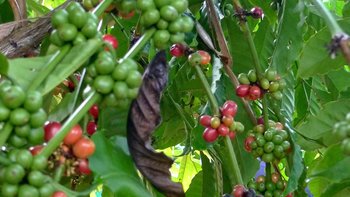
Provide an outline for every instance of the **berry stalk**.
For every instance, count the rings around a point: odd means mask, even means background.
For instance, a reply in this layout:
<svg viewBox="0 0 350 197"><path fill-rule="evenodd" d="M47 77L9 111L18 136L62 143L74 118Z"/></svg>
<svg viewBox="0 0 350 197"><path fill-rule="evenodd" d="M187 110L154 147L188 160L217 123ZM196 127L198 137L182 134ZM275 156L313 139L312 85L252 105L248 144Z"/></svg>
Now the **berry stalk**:
<svg viewBox="0 0 350 197"><path fill-rule="evenodd" d="M47 158L53 153L63 140L65 137L70 131L83 117L89 111L90 107L100 99L100 95L95 92L93 92L89 97L84 100L81 104L71 115L62 126L59 132L50 140L45 148L41 151L40 155L44 155Z"/></svg>
<svg viewBox="0 0 350 197"><path fill-rule="evenodd" d="M325 6L321 0L312 0L312 1L316 7L316 9L320 12L324 19L332 34L332 36L340 35L341 34L345 34L343 30L338 24L333 16L330 12Z"/></svg>
<svg viewBox="0 0 350 197"><path fill-rule="evenodd" d="M33 91L37 89L46 78L53 70L60 61L67 55L71 48L71 46L69 45L65 45L57 51L43 68L37 75L37 76L33 81L30 86L29 85L28 91Z"/></svg>
<svg viewBox="0 0 350 197"><path fill-rule="evenodd" d="M55 181L58 182L62 179L61 178L63 175L65 171L65 166L66 165L62 164L58 166L59 167L55 169L54 178Z"/></svg>
<svg viewBox="0 0 350 197"><path fill-rule="evenodd" d="M109 6L113 1L114 0L103 0L102 2L98 4L98 6L94 9L92 13L96 15L97 16L103 15L102 14Z"/></svg>
<svg viewBox="0 0 350 197"><path fill-rule="evenodd" d="M145 32L132 47L124 56L123 59L133 58L147 43L152 37L156 30L155 28L151 28L146 31Z"/></svg>
<svg viewBox="0 0 350 197"><path fill-rule="evenodd" d="M267 98L265 97L263 97L262 101L263 115L265 130L268 130L269 128L269 122L268 109Z"/></svg>
<svg viewBox="0 0 350 197"><path fill-rule="evenodd" d="M265 174L266 177L266 180L269 181L271 181L271 163L266 163L265 172L266 176Z"/></svg>
<svg viewBox="0 0 350 197"><path fill-rule="evenodd" d="M230 139L229 136L226 136L224 140L225 141L225 145L228 149L229 153L229 157L231 162L231 166L232 166L234 170L233 171L234 176L235 174L235 178L237 182L237 184L244 184L240 169L237 160L236 155L235 153Z"/></svg>
<svg viewBox="0 0 350 197"><path fill-rule="evenodd" d="M204 87L210 102L212 111L214 116L215 115L217 116L221 114L220 113L219 107L216 99L214 95L211 91L210 85L209 84L200 66L198 65L195 66L196 72L202 83ZM225 141L225 147L228 149L229 153L229 158L236 180L239 184L243 184L243 180L235 153L230 139L229 136L225 136L224 143Z"/></svg>
<svg viewBox="0 0 350 197"><path fill-rule="evenodd" d="M213 114L214 115L219 116L220 114L220 112L218 104L216 99L215 98L215 97L211 91L210 85L209 84L200 66L198 65L196 65L195 68L197 75L201 81L202 85L203 85L209 100Z"/></svg>

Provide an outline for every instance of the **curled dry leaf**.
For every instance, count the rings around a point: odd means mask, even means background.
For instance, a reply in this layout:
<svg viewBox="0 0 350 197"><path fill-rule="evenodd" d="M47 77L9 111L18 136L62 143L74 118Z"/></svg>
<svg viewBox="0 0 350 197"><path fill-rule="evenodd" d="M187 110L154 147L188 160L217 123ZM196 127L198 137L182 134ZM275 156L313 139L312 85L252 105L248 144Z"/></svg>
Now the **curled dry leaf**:
<svg viewBox="0 0 350 197"><path fill-rule="evenodd" d="M132 103L129 113L127 127L127 139L130 152L135 163L140 172L153 184L153 186L169 197L181 197L185 196L181 183L175 183L171 181L171 175L169 169L173 163L173 160L169 158L163 153L155 152L151 145L151 135L160 122L161 118L160 113L160 100L162 91L166 85L168 78L168 67L164 50L157 53L157 54L147 68L143 76L143 83L140 89L138 96Z"/></svg>

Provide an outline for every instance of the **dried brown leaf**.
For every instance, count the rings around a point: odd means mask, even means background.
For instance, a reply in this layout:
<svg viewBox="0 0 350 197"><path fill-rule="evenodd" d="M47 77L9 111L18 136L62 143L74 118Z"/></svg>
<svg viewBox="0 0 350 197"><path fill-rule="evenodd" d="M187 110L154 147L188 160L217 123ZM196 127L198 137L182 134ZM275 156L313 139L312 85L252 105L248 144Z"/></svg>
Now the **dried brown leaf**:
<svg viewBox="0 0 350 197"><path fill-rule="evenodd" d="M129 149L133 159L138 169L152 184L156 188L167 196L170 197L181 197L185 196L181 183L175 183L171 181L171 175L169 169L173 163L173 160L169 158L163 153L155 152L151 145L151 135L160 122L161 118L160 113L160 102L161 94L166 85L168 78L168 67L164 51L159 51L147 68L143 76L143 83L141 87L137 98L133 102L130 109L128 120L127 137Z"/></svg>

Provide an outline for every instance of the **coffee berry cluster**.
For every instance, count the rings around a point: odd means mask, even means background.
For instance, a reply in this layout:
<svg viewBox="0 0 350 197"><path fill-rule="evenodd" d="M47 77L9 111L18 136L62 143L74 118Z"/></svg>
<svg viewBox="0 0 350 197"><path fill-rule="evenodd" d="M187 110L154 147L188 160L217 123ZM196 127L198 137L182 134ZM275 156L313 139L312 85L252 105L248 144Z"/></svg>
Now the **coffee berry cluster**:
<svg viewBox="0 0 350 197"><path fill-rule="evenodd" d="M242 123L235 121L234 120L234 116L236 115L237 111L237 105L234 101L228 100L223 105L220 109L220 116L216 116L204 115L201 116L199 121L202 126L206 127L203 133L203 137L205 141L211 143L215 141L220 136L228 136L232 139L234 139L237 131L237 133L241 133L244 131L244 127Z"/></svg>
<svg viewBox="0 0 350 197"><path fill-rule="evenodd" d="M280 175L275 172L271 174L271 180L267 180L267 177L262 175L257 177L256 178L249 181L247 186L251 189L255 190L256 194L258 195L262 195L265 197L281 197L286 186L286 181L282 180ZM294 195L290 194L289 194L285 197L291 197Z"/></svg>
<svg viewBox="0 0 350 197"><path fill-rule="evenodd" d="M111 52L106 50L102 50L97 54L95 62L88 66L87 71L87 76L85 80L91 87L104 97L102 101L106 106L111 106L122 107L127 105L132 99L136 98L140 86L142 81L142 74L138 70L138 65L132 58L122 59L118 64L115 60Z"/></svg>
<svg viewBox="0 0 350 197"><path fill-rule="evenodd" d="M334 129L333 131L337 138L338 139L341 141L341 148L345 155L350 155L350 114L349 112L346 116L345 120L337 123L336 125L335 123Z"/></svg>
<svg viewBox="0 0 350 197"><path fill-rule="evenodd" d="M264 124L259 124L253 128L253 130L248 131L248 136L245 140L245 148L247 152L251 152L255 158L261 158L265 162L277 162L285 157L287 153L291 152L291 145L289 141L289 136L287 131L283 130L283 127L281 123L276 123L269 121L270 127L266 130Z"/></svg>
<svg viewBox="0 0 350 197"><path fill-rule="evenodd" d="M262 98L265 93L269 93L272 98L279 100L283 97L282 92L286 85L286 82L282 79L280 77L275 70L269 68L265 70L263 77L258 77L255 70L251 70L247 73L242 73L238 75L238 79L240 83L236 89L236 96L243 97L250 100L256 100Z"/></svg>
<svg viewBox="0 0 350 197"><path fill-rule="evenodd" d="M53 27L53 31L51 32L50 39L51 43L59 47L60 47L66 44L71 44L75 45L85 43L87 39L93 38L98 36L98 32L97 28L98 22L98 18L94 14L85 11L83 7L77 2L71 2L66 9L60 9L54 12L51 18L51 23Z"/></svg>
<svg viewBox="0 0 350 197"><path fill-rule="evenodd" d="M4 123L2 130L10 130L10 136L8 140L9 144L17 148L27 148L28 144L35 145L42 142L43 136L43 132L42 127L47 119L47 115L44 109L42 108L43 104L43 99L41 93L37 91L26 91L18 85L14 84L8 80L3 80L0 84L0 123Z"/></svg>
<svg viewBox="0 0 350 197"><path fill-rule="evenodd" d="M141 17L140 22L146 29L152 28L156 28L156 32L153 36L154 45L158 48L162 48L166 47L170 43L182 43L184 40L186 32L191 32L193 28L194 24L193 20L188 16L184 14L184 13L188 7L188 1L186 0L137 0L137 7L141 12Z"/></svg>

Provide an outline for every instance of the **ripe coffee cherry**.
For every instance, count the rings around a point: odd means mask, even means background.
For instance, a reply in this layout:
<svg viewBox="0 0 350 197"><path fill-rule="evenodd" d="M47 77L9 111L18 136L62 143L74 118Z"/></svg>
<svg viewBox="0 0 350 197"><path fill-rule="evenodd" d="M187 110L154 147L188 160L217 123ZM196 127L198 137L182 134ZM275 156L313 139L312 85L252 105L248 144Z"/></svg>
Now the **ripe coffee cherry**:
<svg viewBox="0 0 350 197"><path fill-rule="evenodd" d="M205 51L201 50L198 50L197 53L200 54L201 58L201 60L200 64L202 65L206 65L210 63L211 59L211 57L209 53Z"/></svg>
<svg viewBox="0 0 350 197"><path fill-rule="evenodd" d="M118 46L118 42L116 38L112 35L108 34L104 34L102 38L103 38L104 42L111 44L114 49L116 49Z"/></svg>
<svg viewBox="0 0 350 197"><path fill-rule="evenodd" d="M179 57L184 55L185 47L181 44L173 44L170 49L170 54L175 57Z"/></svg>
<svg viewBox="0 0 350 197"><path fill-rule="evenodd" d="M233 117L229 115L225 116L222 117L222 122L225 126L230 127L232 125L233 121Z"/></svg>
<svg viewBox="0 0 350 197"><path fill-rule="evenodd" d="M233 190L232 195L235 197L243 197L244 191L245 191L245 187L242 185L236 185Z"/></svg>
<svg viewBox="0 0 350 197"><path fill-rule="evenodd" d="M237 111L237 104L233 101L229 100L227 101L223 104L222 108L220 108L221 111L221 115L226 116L230 116L234 117L236 115Z"/></svg>
<svg viewBox="0 0 350 197"><path fill-rule="evenodd" d="M250 87L249 92L248 99L252 100L256 100L261 97L261 91L260 87L259 87L255 85L254 85Z"/></svg>
<svg viewBox="0 0 350 197"><path fill-rule="evenodd" d="M251 14L252 17L256 19L258 19L263 18L264 14L262 9L261 8L256 6L257 7L254 7L250 10Z"/></svg>
<svg viewBox="0 0 350 197"><path fill-rule="evenodd" d="M247 152L251 152L252 150L251 143L255 141L255 137L251 136L248 136L245 140L244 146L245 144L245 149Z"/></svg>
<svg viewBox="0 0 350 197"><path fill-rule="evenodd" d="M240 84L242 85L237 86L236 91L236 95L240 97L244 97L248 96L249 92L250 85Z"/></svg>
<svg viewBox="0 0 350 197"><path fill-rule="evenodd" d="M93 119L97 119L99 114L99 109L97 105L95 103L89 110L90 115L91 115L95 118Z"/></svg>
<svg viewBox="0 0 350 197"><path fill-rule="evenodd" d="M257 120L257 123L260 124L264 125L264 119L262 115L261 118L260 116Z"/></svg>
<svg viewBox="0 0 350 197"><path fill-rule="evenodd" d="M201 116L199 121L202 126L206 127L210 127L211 125L211 121L212 117L208 115L203 115Z"/></svg>
<svg viewBox="0 0 350 197"><path fill-rule="evenodd" d="M81 139L83 134L82 129L78 123L77 125L75 125L65 137L63 142L64 142L65 145L72 145L76 143L79 139Z"/></svg>
<svg viewBox="0 0 350 197"><path fill-rule="evenodd" d="M51 122L47 124L44 127L44 140L47 142L56 135L56 134L61 128L61 124L58 122Z"/></svg>
<svg viewBox="0 0 350 197"><path fill-rule="evenodd" d="M95 121L92 121L88 122L86 130L89 135L92 135L96 132L97 128L97 123L96 125Z"/></svg>
<svg viewBox="0 0 350 197"><path fill-rule="evenodd" d="M41 151L44 147L43 145L38 145L33 147L32 147L29 149L32 155L34 156L40 153Z"/></svg>
<svg viewBox="0 0 350 197"><path fill-rule="evenodd" d="M87 175L91 174L91 171L89 167L89 163L87 159L81 159L80 158L79 163L77 170L79 173Z"/></svg>
<svg viewBox="0 0 350 197"><path fill-rule="evenodd" d="M223 124L222 124L217 128L217 132L220 134L218 135L225 136L229 134L229 128Z"/></svg>
<svg viewBox="0 0 350 197"><path fill-rule="evenodd" d="M203 133L203 138L205 141L210 143L215 141L218 137L219 135L216 129L210 128L206 128Z"/></svg>

